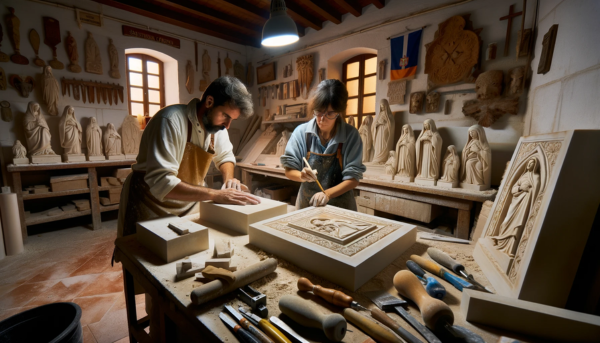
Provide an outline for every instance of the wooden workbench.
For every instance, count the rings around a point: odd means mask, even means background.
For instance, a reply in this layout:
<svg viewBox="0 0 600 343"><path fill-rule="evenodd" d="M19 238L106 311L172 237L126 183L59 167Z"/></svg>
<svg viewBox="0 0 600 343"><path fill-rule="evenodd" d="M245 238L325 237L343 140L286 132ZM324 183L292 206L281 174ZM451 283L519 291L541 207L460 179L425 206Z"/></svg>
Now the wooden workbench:
<svg viewBox="0 0 600 343"><path fill-rule="evenodd" d="M182 333L192 341L202 341L237 342L236 338L225 326L218 317L224 305L230 303L235 309L244 304L232 294L225 295L199 306L192 305L189 296L191 291L202 284L190 278L175 283L175 262L166 264L144 247L139 244L134 236L117 239L116 257L121 260L123 268L130 337L131 342L174 342L175 331ZM291 321L285 316L279 314L278 301L283 295L292 294L314 301L324 314L340 312L340 309L309 293L298 291L296 283L299 277L307 277L316 284L340 290L352 296L361 304L369 308L375 307L361 292L384 289L397 296L392 284L393 277L398 270L406 269L405 264L411 254L425 256L427 247L432 246L450 252L472 272L477 280L489 287L489 284L478 268L470 268L464 258L472 253L473 245L468 245L420 240L371 280L354 292L349 291L278 258L278 267L275 272L252 283L252 287L267 295L267 305L270 316L278 316L310 342L323 342L327 341L323 333L318 330L304 328ZM211 241L219 239L231 239L235 250L233 261L241 269L271 256L249 244L248 235L243 235L200 220L194 220L201 224L210 226L209 235ZM136 320L135 303L132 283L135 278L153 298L153 316L156 326L150 329L153 333L152 341L143 329L148 320ZM478 334L487 342L494 342L498 339L497 332L489 333L464 321L459 310L462 293L441 279L440 281L447 289L446 301L455 314L455 325L461 325ZM361 343L367 339L364 333L349 323L347 328L353 332L347 332L344 342ZM213 241L210 249L191 256L191 260L200 262L212 254ZM408 324L395 314L388 314L407 330L420 337ZM422 322L418 308L409 304L408 311ZM189 216L185 219L193 220L195 216Z"/></svg>
<svg viewBox="0 0 600 343"><path fill-rule="evenodd" d="M436 208L441 207L453 208L458 210L458 215L455 236L462 239L469 239L469 232L472 220L472 211L475 204L495 199L497 191L493 189L485 191L474 191L458 188L451 189L407 183L372 179L361 179L356 189L360 191L360 196L357 200L357 205L368 210L364 213L374 214L375 210L405 217L416 220L421 220L417 217L411 217L409 213L402 211L402 206L411 204L415 202L429 204ZM258 166L246 163L237 163L242 172L242 183L251 187L253 175L259 175L277 178L286 179L283 168L275 168L271 166Z"/></svg>

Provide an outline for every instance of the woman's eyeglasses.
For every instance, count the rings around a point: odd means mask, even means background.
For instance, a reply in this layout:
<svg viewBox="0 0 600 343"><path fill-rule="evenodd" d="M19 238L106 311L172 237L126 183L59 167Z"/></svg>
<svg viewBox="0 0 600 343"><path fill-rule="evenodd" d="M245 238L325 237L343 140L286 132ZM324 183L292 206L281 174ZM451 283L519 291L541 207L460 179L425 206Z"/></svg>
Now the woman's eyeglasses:
<svg viewBox="0 0 600 343"><path fill-rule="evenodd" d="M341 113L335 112L319 112L315 110L313 112L313 116L316 117L321 117L325 116L328 119L333 120L337 118L340 114Z"/></svg>

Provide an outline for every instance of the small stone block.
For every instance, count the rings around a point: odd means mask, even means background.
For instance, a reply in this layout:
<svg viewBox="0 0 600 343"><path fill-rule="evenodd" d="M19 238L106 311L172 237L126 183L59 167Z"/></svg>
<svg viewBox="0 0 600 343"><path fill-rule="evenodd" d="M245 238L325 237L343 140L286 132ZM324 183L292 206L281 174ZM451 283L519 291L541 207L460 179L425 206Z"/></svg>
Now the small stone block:
<svg viewBox="0 0 600 343"><path fill-rule="evenodd" d="M105 206L109 206L109 205L113 204L109 198L103 197L99 197L101 205Z"/></svg>
<svg viewBox="0 0 600 343"><path fill-rule="evenodd" d="M87 161L102 161L106 160L106 157L102 155L97 155L93 156L87 155Z"/></svg>
<svg viewBox="0 0 600 343"><path fill-rule="evenodd" d="M83 154L63 154L62 157L62 161L67 163L80 162L85 162L86 160L86 156Z"/></svg>
<svg viewBox="0 0 600 343"><path fill-rule="evenodd" d="M409 177L395 176L394 179L394 181L410 183L408 182L414 182L414 177Z"/></svg>
<svg viewBox="0 0 600 343"><path fill-rule="evenodd" d="M135 160L137 159L137 155L131 154L125 154L125 159L130 160Z"/></svg>
<svg viewBox="0 0 600 343"><path fill-rule="evenodd" d="M125 155L123 154L119 154L121 155L106 155L106 160L125 160Z"/></svg>
<svg viewBox="0 0 600 343"><path fill-rule="evenodd" d="M186 228L179 227L178 223L176 222L172 222L168 224L168 227L180 235L184 235L189 233L189 230Z"/></svg>
<svg viewBox="0 0 600 343"><path fill-rule="evenodd" d="M229 269L228 270L233 272L237 271L237 265L231 265L227 268L225 269Z"/></svg>
<svg viewBox="0 0 600 343"><path fill-rule="evenodd" d="M465 183L460 183L460 188L471 190L479 191L483 191L488 189L491 187L484 185L477 185Z"/></svg>
<svg viewBox="0 0 600 343"><path fill-rule="evenodd" d="M113 176L117 178L125 178L132 172L132 168L118 168L113 172Z"/></svg>
<svg viewBox="0 0 600 343"><path fill-rule="evenodd" d="M231 240L223 241L225 240L220 240L215 242L215 248L214 257L219 258L231 258L234 252L234 250L231 243Z"/></svg>
<svg viewBox="0 0 600 343"><path fill-rule="evenodd" d="M231 259L229 258L214 258L212 259L207 259L205 262L205 266L213 266L217 268L220 268L227 269L230 267Z"/></svg>
<svg viewBox="0 0 600 343"><path fill-rule="evenodd" d="M177 280L181 280L187 278L192 277L197 273L201 272L205 267L203 264L193 263L190 262L191 266L187 267L185 266L189 266L187 262L177 262L176 265L176 278Z"/></svg>
<svg viewBox="0 0 600 343"><path fill-rule="evenodd" d="M72 190L84 189L88 188L88 180L86 179L82 179L80 180L73 180L61 182L51 182L51 187L53 192Z"/></svg>
<svg viewBox="0 0 600 343"><path fill-rule="evenodd" d="M59 155L37 155L31 157L31 163L36 164L48 164L61 163L62 161L61 156Z"/></svg>
<svg viewBox="0 0 600 343"><path fill-rule="evenodd" d="M422 179L416 178L414 182L417 184L428 186L436 186L436 180L424 179Z"/></svg>
<svg viewBox="0 0 600 343"><path fill-rule="evenodd" d="M14 158L13 160L13 164L17 165L21 165L30 164L30 162L29 158L25 158L27 157L23 158Z"/></svg>
<svg viewBox="0 0 600 343"><path fill-rule="evenodd" d="M458 181L451 182L441 181L443 180L438 180L437 182L437 186L443 188L457 188L458 186Z"/></svg>
<svg viewBox="0 0 600 343"><path fill-rule="evenodd" d="M232 205L216 204L211 201L205 202L200 202L200 218L209 222L215 223L226 228L239 232L243 234L248 234L248 228L250 224L282 215L287 214L287 203L261 198L261 203L257 205L247 205L243 206L237 205Z"/></svg>
<svg viewBox="0 0 600 343"><path fill-rule="evenodd" d="M195 280L197 281L204 282L202 283L210 282L211 280L207 278L201 273L196 273L195 276Z"/></svg>

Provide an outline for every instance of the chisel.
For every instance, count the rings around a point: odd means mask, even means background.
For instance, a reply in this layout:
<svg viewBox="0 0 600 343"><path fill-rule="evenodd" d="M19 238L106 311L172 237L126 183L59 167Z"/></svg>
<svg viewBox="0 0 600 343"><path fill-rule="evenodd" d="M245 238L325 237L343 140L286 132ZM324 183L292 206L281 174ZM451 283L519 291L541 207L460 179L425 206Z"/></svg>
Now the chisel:
<svg viewBox="0 0 600 343"><path fill-rule="evenodd" d="M473 275L468 273L463 265L458 262L442 251L434 248L428 248L427 252L432 259L443 266L454 271L456 274L464 276L466 278L473 284L481 289L493 294L491 290L478 282L474 279Z"/></svg>
<svg viewBox="0 0 600 343"><path fill-rule="evenodd" d="M247 331L240 326L236 324L234 320L233 320L224 313L222 311L219 315L220 319L232 330L239 340L243 343L262 343L258 340Z"/></svg>
<svg viewBox="0 0 600 343"><path fill-rule="evenodd" d="M291 343L291 341L281 332L268 321L244 310L241 306L238 309L244 317L254 325L259 327L264 333L277 343Z"/></svg>
<svg viewBox="0 0 600 343"><path fill-rule="evenodd" d="M446 294L446 290L444 286L439 283L435 278L425 275L425 271L417 264L414 261L410 260L406 262L406 264L409 270L415 274L420 280L420 281L425 283L425 288L428 294L433 297L442 300Z"/></svg>
<svg viewBox="0 0 600 343"><path fill-rule="evenodd" d="M419 266L435 275L440 277L447 281L451 284L456 288L461 291L465 288L469 289L473 289L477 288L470 283L455 276L451 274L446 270L438 265L434 262L417 255L411 255L410 259L416 262Z"/></svg>
<svg viewBox="0 0 600 343"><path fill-rule="evenodd" d="M295 343L310 343L302 337L285 323L278 318L279 317L271 316L269 320L276 327L281 331L285 332Z"/></svg>
<svg viewBox="0 0 600 343"><path fill-rule="evenodd" d="M343 292L332 289L322 287L322 286L312 284L307 278L301 277L298 281L297 286L300 291L312 291L316 295L337 306L356 309L368 311L368 309L354 301L353 298L343 293Z"/></svg>
<svg viewBox="0 0 600 343"><path fill-rule="evenodd" d="M382 343L403 343L403 341L385 327L378 324L373 320L360 314L351 308L347 308L342 311L344 318L360 329L366 334L370 337L377 342Z"/></svg>
<svg viewBox="0 0 600 343"><path fill-rule="evenodd" d="M235 320L239 322L240 325L255 337L262 343L275 343L269 337L262 332L254 325L247 319L229 305L224 305L225 309Z"/></svg>

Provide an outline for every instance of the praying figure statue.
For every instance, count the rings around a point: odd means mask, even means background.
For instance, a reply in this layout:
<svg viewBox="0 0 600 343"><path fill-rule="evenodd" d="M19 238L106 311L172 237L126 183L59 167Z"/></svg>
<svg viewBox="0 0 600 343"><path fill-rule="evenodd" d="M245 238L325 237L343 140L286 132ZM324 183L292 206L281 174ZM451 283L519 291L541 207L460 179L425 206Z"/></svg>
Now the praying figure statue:
<svg viewBox="0 0 600 343"><path fill-rule="evenodd" d="M102 149L103 151L102 142L102 132L99 126L95 117L92 117L89 125L86 130L86 143L88 151L88 156L103 156Z"/></svg>
<svg viewBox="0 0 600 343"><path fill-rule="evenodd" d="M113 123L108 123L106 131L103 137L103 143L105 150L105 156L122 155L122 143L121 136L117 132Z"/></svg>
<svg viewBox="0 0 600 343"><path fill-rule="evenodd" d="M448 146L446 154L442 163L442 175L439 181L451 184L456 184L458 180L460 168L460 159L457 153L456 149L454 145Z"/></svg>
<svg viewBox="0 0 600 343"><path fill-rule="evenodd" d="M473 125L468 129L469 136L468 140L462 152L461 187L478 190L484 190L490 188L491 184L491 150L487 141L486 135L483 127L479 125Z"/></svg>
<svg viewBox="0 0 600 343"><path fill-rule="evenodd" d="M415 160L416 158L415 141L414 133L412 128L408 123L402 126L402 134L396 145L396 160L397 164L396 169L396 175L395 180L406 182L413 182L415 175Z"/></svg>
<svg viewBox="0 0 600 343"><path fill-rule="evenodd" d="M64 153L68 155L81 155L82 132L82 128L81 126L75 117L74 112L74 108L71 106L65 106L63 113L59 123L59 132L61 145L64 149Z"/></svg>
<svg viewBox="0 0 600 343"><path fill-rule="evenodd" d="M372 122L373 120L372 116L366 116L363 120L362 124L359 129L359 134L361 138L363 148L362 163L370 162L373 149L373 139L371 131Z"/></svg>
<svg viewBox="0 0 600 343"><path fill-rule="evenodd" d="M423 128L417 140L416 147L416 161L417 171L416 182L423 184L431 184L435 185L436 181L439 177L440 160L441 156L442 138L437 130L435 123L432 119L426 119L423 125ZM419 180L424 180L425 182L419 182Z"/></svg>
<svg viewBox="0 0 600 343"><path fill-rule="evenodd" d="M396 171L395 167L396 165L396 156L395 151L391 150L393 151L389 151L389 155L388 159L385 164L385 173L388 175L394 175Z"/></svg>
<svg viewBox="0 0 600 343"><path fill-rule="evenodd" d="M109 73L110 77L117 79L120 79L119 64L118 51L113 43L112 39L109 38L109 42L108 51L109 55L110 67Z"/></svg>
<svg viewBox="0 0 600 343"><path fill-rule="evenodd" d="M393 114L389 105L387 99L382 99L380 105L380 110L379 114L376 118L375 127L373 128L374 146L374 155L371 162L374 164L384 164L388 158L388 152L393 149L394 129L395 127Z"/></svg>
<svg viewBox="0 0 600 343"><path fill-rule="evenodd" d="M51 135L49 127L41 112L41 109L39 104L35 102L29 102L27 111L25 115L23 124L28 148L31 156L44 155L56 155L51 146Z"/></svg>
<svg viewBox="0 0 600 343"><path fill-rule="evenodd" d="M19 140L16 140L12 148L13 158L16 159L26 158L27 151L26 149Z"/></svg>
<svg viewBox="0 0 600 343"><path fill-rule="evenodd" d="M44 67L43 82L43 99L47 105L49 114L55 116L58 114L58 106L59 86L58 82L54 77L50 66Z"/></svg>
<svg viewBox="0 0 600 343"><path fill-rule="evenodd" d="M539 193L540 187L539 161L534 157L529 160L523 173L511 189L511 194L507 200L510 204L500 228L499 235L490 237L494 246L500 251L506 254L510 257L514 257L532 208Z"/></svg>

